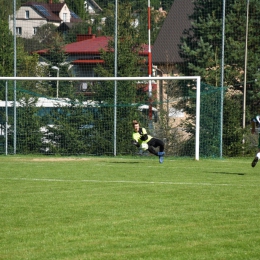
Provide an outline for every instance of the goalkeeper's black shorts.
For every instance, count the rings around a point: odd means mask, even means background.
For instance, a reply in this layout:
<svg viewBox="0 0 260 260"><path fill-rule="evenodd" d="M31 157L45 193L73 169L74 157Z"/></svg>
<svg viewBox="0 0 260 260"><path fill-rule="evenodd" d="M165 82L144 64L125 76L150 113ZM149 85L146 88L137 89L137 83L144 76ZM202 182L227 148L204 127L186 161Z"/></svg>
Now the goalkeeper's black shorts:
<svg viewBox="0 0 260 260"><path fill-rule="evenodd" d="M149 140L148 144L147 142L148 145L156 148L157 147L159 147L159 151L162 152L164 151L164 142L162 140L155 138L151 138L153 139Z"/></svg>

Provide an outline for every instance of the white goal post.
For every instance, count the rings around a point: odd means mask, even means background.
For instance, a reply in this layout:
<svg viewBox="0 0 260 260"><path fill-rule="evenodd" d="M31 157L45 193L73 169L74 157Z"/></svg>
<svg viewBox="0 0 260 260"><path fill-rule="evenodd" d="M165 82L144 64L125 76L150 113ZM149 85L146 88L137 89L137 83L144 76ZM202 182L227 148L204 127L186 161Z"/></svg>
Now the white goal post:
<svg viewBox="0 0 260 260"><path fill-rule="evenodd" d="M200 120L200 102L201 80L201 76L178 76L156 77L149 77L0 77L1 82L2 81L39 81L43 80L50 81L116 81L114 82L121 81L135 81L168 80L196 80L196 124L195 145L195 160L199 160L199 154ZM116 119L114 128L115 136L116 134ZM116 142L114 146L116 152ZM115 108L116 106L116 97L115 99ZM115 91L116 89L116 83L115 85Z"/></svg>

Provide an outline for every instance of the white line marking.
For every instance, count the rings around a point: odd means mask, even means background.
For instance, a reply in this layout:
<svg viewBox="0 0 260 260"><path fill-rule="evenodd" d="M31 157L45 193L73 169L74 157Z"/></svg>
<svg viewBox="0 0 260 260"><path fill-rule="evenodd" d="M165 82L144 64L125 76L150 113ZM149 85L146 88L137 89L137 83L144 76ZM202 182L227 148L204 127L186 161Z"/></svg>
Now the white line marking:
<svg viewBox="0 0 260 260"><path fill-rule="evenodd" d="M149 181L151 182L145 181L129 181L119 180L115 181L95 180L74 180L54 179L43 179L31 178L33 179L27 178L0 178L2 180L29 181L34 181L53 182L80 182L99 183L119 183L142 184L154 184L173 185L190 185L209 186L238 186L237 184L217 183L192 183L186 182L188 183L182 182L155 182ZM247 185L238 185L241 186L249 186ZM259 186L257 185L249 185L252 186Z"/></svg>

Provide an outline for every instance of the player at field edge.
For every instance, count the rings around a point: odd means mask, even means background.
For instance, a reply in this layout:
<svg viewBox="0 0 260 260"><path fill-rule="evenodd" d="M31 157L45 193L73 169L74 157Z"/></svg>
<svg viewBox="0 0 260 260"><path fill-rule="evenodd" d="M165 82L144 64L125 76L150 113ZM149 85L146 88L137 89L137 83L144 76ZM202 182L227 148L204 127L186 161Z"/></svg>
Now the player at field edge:
<svg viewBox="0 0 260 260"><path fill-rule="evenodd" d="M133 144L139 148L140 146L143 150L147 150L151 153L157 156L159 156L159 162L162 163L163 163L164 159L163 155L165 154L164 149L164 143L162 140L155 138L148 134L145 128L141 127L140 126L139 122L137 120L133 120L132 123L133 128L134 130L132 134L133 142ZM156 148L159 147L159 152L155 152L157 151L153 148Z"/></svg>
<svg viewBox="0 0 260 260"><path fill-rule="evenodd" d="M260 115L258 115L254 117L251 121L251 133L254 134L257 132L258 132L258 151L256 155L251 164L252 167L255 167L257 163L260 158Z"/></svg>

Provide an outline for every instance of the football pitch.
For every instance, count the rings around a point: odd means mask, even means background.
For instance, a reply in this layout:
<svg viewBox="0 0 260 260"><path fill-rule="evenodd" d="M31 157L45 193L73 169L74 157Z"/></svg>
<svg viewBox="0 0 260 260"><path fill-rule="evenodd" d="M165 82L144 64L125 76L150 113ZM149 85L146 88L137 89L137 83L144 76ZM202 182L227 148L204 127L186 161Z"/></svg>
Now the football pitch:
<svg viewBox="0 0 260 260"><path fill-rule="evenodd" d="M222 159L203 159L199 161L166 157L164 164L159 164L157 157L72 157L20 156L0 156L0 203L0 259L12 260L17 259L49 260L53 259L76 260L91 259L95 260L154 259L176 260L211 259L231 260L260 259L260 163L255 168L251 167L252 158Z"/></svg>

